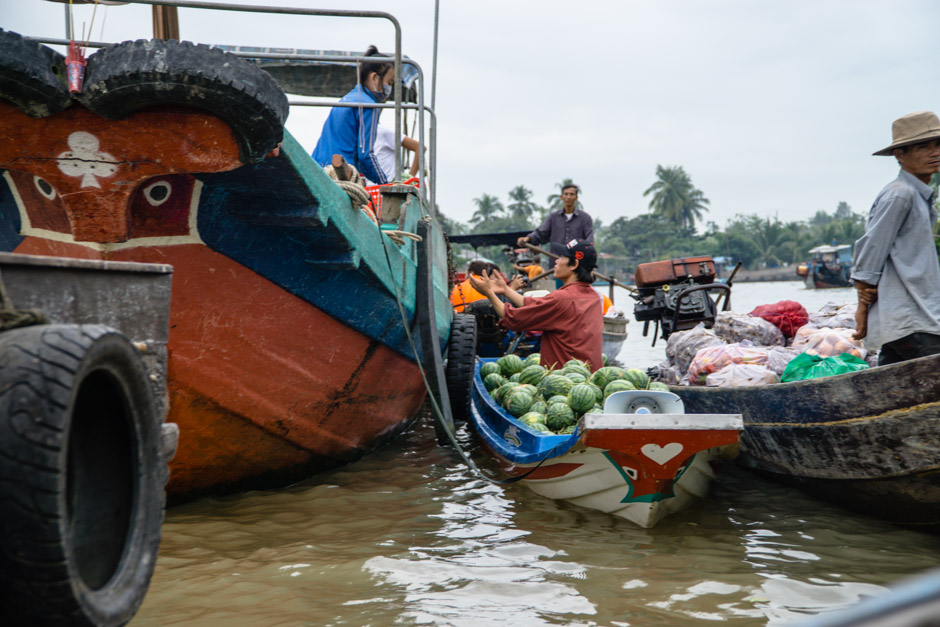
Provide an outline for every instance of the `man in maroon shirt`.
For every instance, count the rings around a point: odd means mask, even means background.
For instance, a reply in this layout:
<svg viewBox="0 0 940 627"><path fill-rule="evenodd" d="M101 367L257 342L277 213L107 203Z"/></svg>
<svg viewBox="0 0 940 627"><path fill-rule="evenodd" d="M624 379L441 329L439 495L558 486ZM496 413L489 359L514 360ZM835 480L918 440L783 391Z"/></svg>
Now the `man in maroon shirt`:
<svg viewBox="0 0 940 627"><path fill-rule="evenodd" d="M541 365L548 367L559 367L572 358L587 362L593 372L602 366L602 340L603 324L602 301L591 285L593 278L591 272L596 265L596 251L590 242L574 239L567 244L564 255L555 260L554 277L564 283L561 288L544 297L524 297L509 287L498 273L471 278L472 286L490 300L501 319L500 325L514 331L539 330L543 332L541 343ZM498 298L500 294L507 298L507 304Z"/></svg>

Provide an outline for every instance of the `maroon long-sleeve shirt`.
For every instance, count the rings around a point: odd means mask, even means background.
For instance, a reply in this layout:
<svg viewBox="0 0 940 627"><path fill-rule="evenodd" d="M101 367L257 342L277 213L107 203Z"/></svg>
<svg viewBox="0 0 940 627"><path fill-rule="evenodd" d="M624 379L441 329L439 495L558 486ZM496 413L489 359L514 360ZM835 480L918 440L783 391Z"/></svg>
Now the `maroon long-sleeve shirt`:
<svg viewBox="0 0 940 627"><path fill-rule="evenodd" d="M541 365L545 367L559 367L572 358L588 362L593 372L602 366L602 347L603 317L601 296L587 283L578 281L566 285L546 296L537 298L525 297L523 307L515 307L508 303L505 306L505 316L501 322L504 327L513 331L538 330L543 332L541 343Z"/></svg>

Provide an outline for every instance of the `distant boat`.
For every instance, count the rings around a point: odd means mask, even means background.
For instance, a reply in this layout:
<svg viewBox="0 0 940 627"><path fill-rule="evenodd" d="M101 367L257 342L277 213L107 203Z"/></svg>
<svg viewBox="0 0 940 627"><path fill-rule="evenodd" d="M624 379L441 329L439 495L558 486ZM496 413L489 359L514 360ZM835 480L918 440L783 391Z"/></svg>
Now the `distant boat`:
<svg viewBox="0 0 940 627"><path fill-rule="evenodd" d="M852 257L852 244L834 245L821 245L813 248L808 251L812 256L810 261L799 264L797 268L797 275L804 278L805 286L810 289L818 289L847 287L851 285Z"/></svg>

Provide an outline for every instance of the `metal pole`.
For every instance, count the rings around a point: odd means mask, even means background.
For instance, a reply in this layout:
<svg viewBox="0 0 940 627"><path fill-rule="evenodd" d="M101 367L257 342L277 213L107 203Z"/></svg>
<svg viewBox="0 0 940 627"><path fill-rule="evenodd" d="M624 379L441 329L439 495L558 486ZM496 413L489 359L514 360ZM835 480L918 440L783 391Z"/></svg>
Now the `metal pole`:
<svg viewBox="0 0 940 627"><path fill-rule="evenodd" d="M65 4L64 8L65 20L65 39L70 41L72 28L71 19L70 6Z"/></svg>
<svg viewBox="0 0 940 627"><path fill-rule="evenodd" d="M432 68L431 101L430 105L433 110L435 108L436 96L436 82L437 70L438 48L439 18L439 0L435 0L434 20L433 39Z"/></svg>

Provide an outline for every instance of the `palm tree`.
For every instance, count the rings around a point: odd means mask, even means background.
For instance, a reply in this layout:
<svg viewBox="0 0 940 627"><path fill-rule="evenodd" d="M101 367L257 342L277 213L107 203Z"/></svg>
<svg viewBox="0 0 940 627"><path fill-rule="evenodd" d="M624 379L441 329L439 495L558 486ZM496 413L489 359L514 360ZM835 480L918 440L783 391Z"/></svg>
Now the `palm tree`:
<svg viewBox="0 0 940 627"><path fill-rule="evenodd" d="M772 222L770 218L761 219L756 216L752 216L749 226L749 233L759 252L757 260L766 265L771 265L785 263L792 259L794 255L794 247L793 234L789 228L775 218Z"/></svg>
<svg viewBox="0 0 940 627"><path fill-rule="evenodd" d="M567 186L574 184L571 178L564 178L561 183L556 183L556 187L558 188L558 193L550 194L547 198L548 207L547 208L547 212L552 212L561 209L563 206L561 195L561 191ZM583 211L583 206L580 200L580 191L579 193L579 199L576 203L576 209Z"/></svg>
<svg viewBox="0 0 940 627"><path fill-rule="evenodd" d="M653 213L682 228L694 230L695 220L702 220L702 211L708 211L707 206L710 202L701 191L693 186L691 179L681 166L666 167L657 164L656 175L658 180L643 193L644 197L653 194L649 207Z"/></svg>
<svg viewBox="0 0 940 627"><path fill-rule="evenodd" d="M516 221L528 223L539 208L531 199L532 191L526 188L522 184L512 189L508 195L512 202L508 204L507 209Z"/></svg>
<svg viewBox="0 0 940 627"><path fill-rule="evenodd" d="M473 224L481 224L491 219L504 211L504 207L497 197L489 195L484 193L480 198L473 199L473 202L476 204L477 208L469 221Z"/></svg>

